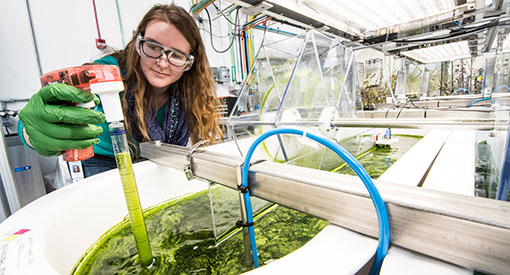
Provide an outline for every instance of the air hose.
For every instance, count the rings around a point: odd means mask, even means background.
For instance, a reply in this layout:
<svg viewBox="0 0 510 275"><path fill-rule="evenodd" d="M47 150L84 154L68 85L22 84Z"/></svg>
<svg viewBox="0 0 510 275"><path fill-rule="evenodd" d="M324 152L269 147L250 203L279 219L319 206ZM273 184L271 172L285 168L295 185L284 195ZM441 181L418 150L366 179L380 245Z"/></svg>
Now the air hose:
<svg viewBox="0 0 510 275"><path fill-rule="evenodd" d="M467 109L468 108L477 103L482 101L489 100L490 100L491 103L495 103L495 101L494 101L489 97L485 98L483 98L475 100L467 105Z"/></svg>
<svg viewBox="0 0 510 275"><path fill-rule="evenodd" d="M459 91L466 91L470 94L472 95L472 93L469 89L465 88L458 88L458 89L454 91L451 95L453 96L454 95Z"/></svg>
<svg viewBox="0 0 510 275"><path fill-rule="evenodd" d="M255 269L259 266L257 250L253 225L253 216L249 190L248 185L248 177L251 158L256 148L259 144L270 136L284 134L290 134L301 135L309 138L319 143L333 151L338 155L349 165L362 181L368 191L375 208L377 214L379 230L379 240L373 265L369 274L378 274L384 258L388 251L390 240L390 236L389 221L386 207L384 202L372 180L366 171L358 161L348 152L339 145L326 137L309 132L305 130L290 128L275 128L263 134L254 141L246 154L242 168L242 179L241 186L247 191L243 194L247 216L247 221L250 238L252 252L253 262Z"/></svg>

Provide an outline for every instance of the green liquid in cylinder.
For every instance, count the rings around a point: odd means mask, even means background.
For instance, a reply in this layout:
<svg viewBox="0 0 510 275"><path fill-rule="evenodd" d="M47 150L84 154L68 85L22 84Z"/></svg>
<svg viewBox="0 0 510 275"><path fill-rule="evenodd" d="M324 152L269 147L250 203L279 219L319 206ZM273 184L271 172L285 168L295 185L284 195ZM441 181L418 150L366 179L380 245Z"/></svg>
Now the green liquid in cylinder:
<svg viewBox="0 0 510 275"><path fill-rule="evenodd" d="M124 193L126 203L128 210L128 216L131 224L132 234L134 237L139 257L139 263L144 267L151 265L153 261L151 249L149 242L137 188L133 170L131 157L124 127L124 124L120 121L109 123L109 127L112 140L112 144L119 173Z"/></svg>
<svg viewBox="0 0 510 275"><path fill-rule="evenodd" d="M128 209L128 214L136 245L142 266L149 266L152 262L152 258L151 247L150 247L143 215L140 204L138 192L133 171L131 157L129 152L122 152L116 155L116 160L124 192L126 202Z"/></svg>

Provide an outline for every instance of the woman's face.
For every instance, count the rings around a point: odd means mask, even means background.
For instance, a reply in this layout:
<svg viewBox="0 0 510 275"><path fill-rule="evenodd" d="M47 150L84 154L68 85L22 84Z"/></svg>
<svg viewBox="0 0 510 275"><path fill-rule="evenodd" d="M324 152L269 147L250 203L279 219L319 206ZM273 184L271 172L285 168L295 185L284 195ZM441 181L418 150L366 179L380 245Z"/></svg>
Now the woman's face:
<svg viewBox="0 0 510 275"><path fill-rule="evenodd" d="M184 72L179 68L169 63L165 56L159 59L149 58L141 56L140 60L141 68L145 76L156 92L166 92L169 86L177 81L181 77ZM190 55L191 47L189 43L178 29L173 25L163 21L156 20L149 23L145 31L144 39L155 42L165 47L165 49L175 49L185 54Z"/></svg>

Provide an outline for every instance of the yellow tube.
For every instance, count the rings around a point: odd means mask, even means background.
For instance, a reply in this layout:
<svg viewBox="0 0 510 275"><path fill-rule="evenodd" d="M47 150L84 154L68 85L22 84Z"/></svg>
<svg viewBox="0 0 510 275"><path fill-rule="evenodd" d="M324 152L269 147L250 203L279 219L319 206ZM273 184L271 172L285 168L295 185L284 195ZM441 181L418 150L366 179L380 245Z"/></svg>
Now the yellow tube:
<svg viewBox="0 0 510 275"><path fill-rule="evenodd" d="M153 261L152 253L147 233L142 210L140 203L138 192L134 175L131 158L123 123L118 121L116 122L112 122L109 126L112 138L112 144L114 148L116 162L120 176L125 198L132 230L141 264L144 267L151 265Z"/></svg>
<svg viewBox="0 0 510 275"><path fill-rule="evenodd" d="M252 38L252 31L250 27L246 32L247 33L247 37L248 63L250 68L253 63L253 55L252 44L253 42L251 36ZM249 21L252 21L255 17L255 15L254 15L250 17Z"/></svg>

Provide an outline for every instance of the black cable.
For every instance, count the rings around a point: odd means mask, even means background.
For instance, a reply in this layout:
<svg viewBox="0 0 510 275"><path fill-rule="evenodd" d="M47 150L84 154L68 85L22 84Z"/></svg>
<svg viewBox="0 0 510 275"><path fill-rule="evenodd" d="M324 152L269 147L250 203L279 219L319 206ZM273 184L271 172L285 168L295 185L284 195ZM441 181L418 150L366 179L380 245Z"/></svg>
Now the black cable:
<svg viewBox="0 0 510 275"><path fill-rule="evenodd" d="M385 118L387 118L387 116L391 108L392 108L394 107L390 107L386 110L385 114Z"/></svg>
<svg viewBox="0 0 510 275"><path fill-rule="evenodd" d="M7 126L4 126L8 136L9 134L10 136L10 133Z"/></svg>
<svg viewBox="0 0 510 275"><path fill-rule="evenodd" d="M216 49L213 43L212 31L212 27L211 18L207 8L203 10L205 10L208 18L209 19L210 35L211 45L214 51L215 51L218 53L224 53L228 51L232 46L234 41L234 37L231 38L230 45L224 50L220 51ZM238 18L239 10L238 8L236 11L236 17L235 21L237 22Z"/></svg>
<svg viewBox="0 0 510 275"><path fill-rule="evenodd" d="M393 107L389 107L386 111L385 114L385 118L387 118L389 112L392 108L396 108L397 107L398 108L399 107L398 104L394 104Z"/></svg>
<svg viewBox="0 0 510 275"><path fill-rule="evenodd" d="M408 101L412 104L410 105L412 105L417 108L419 109L420 107L414 104L415 103L411 100Z"/></svg>
<svg viewBox="0 0 510 275"><path fill-rule="evenodd" d="M319 57L322 57L323 54L327 53L331 50L335 48L340 45L341 45L341 42L340 42L336 44L327 49L321 53L320 52Z"/></svg>
<svg viewBox="0 0 510 275"><path fill-rule="evenodd" d="M238 27L242 27L242 25L237 25L237 20L235 20L236 22L234 23L219 9L214 2L212 3L213 5L216 9L226 20L237 28ZM236 9L236 17L238 12L241 7L239 6L237 6ZM209 16L209 20L211 20L210 18Z"/></svg>
<svg viewBox="0 0 510 275"><path fill-rule="evenodd" d="M191 14L193 9L197 4L193 4L190 8L188 12L189 13Z"/></svg>
<svg viewBox="0 0 510 275"><path fill-rule="evenodd" d="M410 100L406 101L406 102L400 109L396 117L396 118L400 118L399 117L402 111L406 106L407 104L408 106L409 101Z"/></svg>
<svg viewBox="0 0 510 275"><path fill-rule="evenodd" d="M222 36L214 34L212 34L213 36L219 38L223 38L230 37L230 35L226 34L228 35L222 35ZM201 30L208 33L210 32L208 28L198 28Z"/></svg>
<svg viewBox="0 0 510 275"><path fill-rule="evenodd" d="M440 41L446 39L453 39L459 36L469 34L473 34L482 30L498 25L496 21L496 23L492 22L489 22L485 24L480 26L474 27L471 29L466 29L458 32L450 33L446 35L441 36L432 38L410 40L406 39L396 39L392 41L394 42L411 43L432 43Z"/></svg>
<svg viewBox="0 0 510 275"><path fill-rule="evenodd" d="M244 62L242 62L246 60L243 60L244 55L242 54L246 53L244 51L244 44L240 33L238 33L237 37L237 41L236 41L238 45L237 46L239 50L239 67L242 75L244 76L244 71L246 70Z"/></svg>

